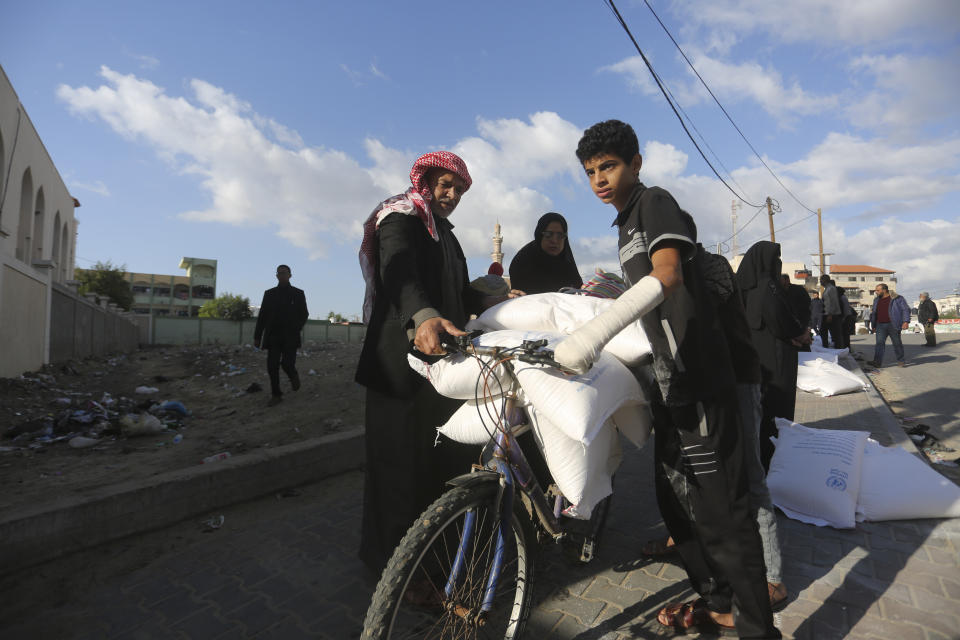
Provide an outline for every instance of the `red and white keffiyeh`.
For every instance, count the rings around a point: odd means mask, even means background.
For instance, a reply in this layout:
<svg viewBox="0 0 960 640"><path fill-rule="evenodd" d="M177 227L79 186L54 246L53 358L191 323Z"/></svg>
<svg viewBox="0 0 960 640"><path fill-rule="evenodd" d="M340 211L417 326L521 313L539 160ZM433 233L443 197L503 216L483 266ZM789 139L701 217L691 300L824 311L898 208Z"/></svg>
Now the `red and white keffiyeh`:
<svg viewBox="0 0 960 640"><path fill-rule="evenodd" d="M362 274L366 283L366 289L363 307L363 322L368 323L373 309L377 244L376 231L381 221L389 214L399 212L408 215L416 215L423 223L434 241L439 241L430 206L432 194L426 180L426 173L433 168L442 168L454 173L464 180L466 184L465 191L470 188L472 181L464 161L454 153L446 151L439 151L425 154L418 158L411 169L410 178L412 186L403 194L395 195L380 203L368 217L364 224L364 232L359 254L359 258Z"/></svg>

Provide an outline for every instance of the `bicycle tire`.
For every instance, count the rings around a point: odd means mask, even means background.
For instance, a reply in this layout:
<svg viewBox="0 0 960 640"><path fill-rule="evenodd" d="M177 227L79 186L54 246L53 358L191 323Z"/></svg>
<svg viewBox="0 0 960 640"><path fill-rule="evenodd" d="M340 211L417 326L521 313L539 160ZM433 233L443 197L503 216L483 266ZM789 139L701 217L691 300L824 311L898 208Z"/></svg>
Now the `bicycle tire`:
<svg viewBox="0 0 960 640"><path fill-rule="evenodd" d="M450 489L424 511L399 544L381 577L365 619L362 640L399 640L409 638L491 638L515 640L521 637L531 607L535 543L530 522L519 499L515 500L510 530L512 534L500 576L494 606L482 624L478 624L474 616L483 597L494 537L495 506L499 486L495 478ZM464 517L469 509L476 509L477 517L472 550L462 583L447 601L443 597L443 590L463 527ZM425 584L433 607L414 604L410 601ZM406 595L412 584L411 596Z"/></svg>

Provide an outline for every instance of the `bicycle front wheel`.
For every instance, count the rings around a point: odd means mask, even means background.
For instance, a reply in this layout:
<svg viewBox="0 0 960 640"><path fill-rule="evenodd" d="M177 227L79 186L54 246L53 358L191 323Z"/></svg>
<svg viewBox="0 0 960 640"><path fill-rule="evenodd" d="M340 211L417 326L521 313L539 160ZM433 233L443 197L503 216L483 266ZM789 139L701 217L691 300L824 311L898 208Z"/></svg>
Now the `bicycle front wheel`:
<svg viewBox="0 0 960 640"><path fill-rule="evenodd" d="M532 548L534 539L520 501L516 499L508 527L499 527L497 508L498 483L492 480L451 489L432 504L409 530L395 551L382 576L367 613L362 636L363 640L440 639L452 638L519 639L530 608L534 565ZM508 531L501 546L502 566L495 584L492 609L482 611L491 567L497 552L497 530ZM453 570L460 555L459 569Z"/></svg>

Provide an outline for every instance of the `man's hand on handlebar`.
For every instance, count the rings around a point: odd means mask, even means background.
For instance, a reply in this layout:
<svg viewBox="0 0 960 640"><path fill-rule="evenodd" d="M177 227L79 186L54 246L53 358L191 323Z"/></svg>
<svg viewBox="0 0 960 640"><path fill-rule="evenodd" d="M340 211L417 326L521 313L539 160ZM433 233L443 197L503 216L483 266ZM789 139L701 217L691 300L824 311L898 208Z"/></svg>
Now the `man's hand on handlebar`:
<svg viewBox="0 0 960 640"><path fill-rule="evenodd" d="M453 336L459 336L466 335L466 332L460 330L450 321L442 317L437 316L429 319L420 324L416 331L414 342L415 347L424 354L429 355L441 355L445 352L441 345L440 334L447 333Z"/></svg>

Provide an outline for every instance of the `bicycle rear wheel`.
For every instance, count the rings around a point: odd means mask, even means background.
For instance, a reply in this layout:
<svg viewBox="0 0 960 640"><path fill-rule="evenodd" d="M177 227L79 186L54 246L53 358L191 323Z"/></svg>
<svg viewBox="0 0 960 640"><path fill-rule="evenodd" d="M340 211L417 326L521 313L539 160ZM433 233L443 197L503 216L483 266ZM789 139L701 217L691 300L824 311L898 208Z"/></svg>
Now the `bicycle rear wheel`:
<svg viewBox="0 0 960 640"><path fill-rule="evenodd" d="M382 576L367 613L362 638L368 640L491 638L513 640L520 637L530 609L534 565L533 552L534 538L531 534L528 520L519 500L514 501L514 509L503 549L503 563L494 594L493 606L487 614L480 612L495 551L498 523L496 508L498 484L494 479L451 489L431 505L410 529L397 548ZM460 577L447 597L445 590L465 530L472 530Z"/></svg>

